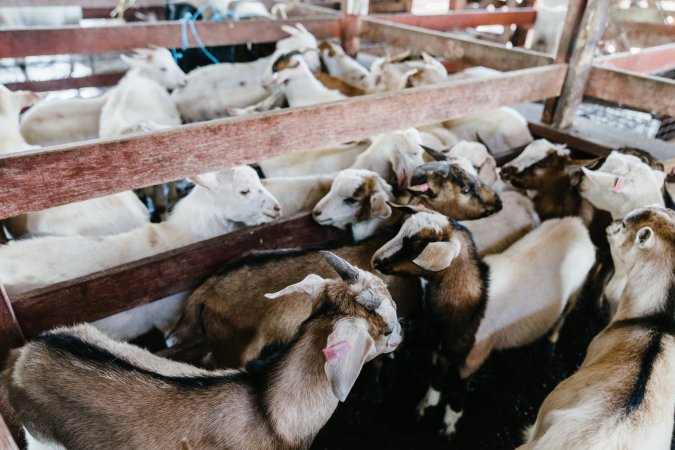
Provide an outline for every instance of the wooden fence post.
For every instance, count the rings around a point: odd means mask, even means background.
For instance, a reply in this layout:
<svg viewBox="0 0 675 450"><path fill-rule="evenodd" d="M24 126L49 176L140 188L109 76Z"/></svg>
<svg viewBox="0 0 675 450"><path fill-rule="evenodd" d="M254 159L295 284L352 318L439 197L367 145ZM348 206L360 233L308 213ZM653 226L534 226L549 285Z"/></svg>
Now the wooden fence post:
<svg viewBox="0 0 675 450"><path fill-rule="evenodd" d="M346 53L350 55L355 56L359 49L360 45L359 33L360 23L359 16L364 16L368 14L369 0L342 0L341 6L343 15L342 18L342 44Z"/></svg>
<svg viewBox="0 0 675 450"><path fill-rule="evenodd" d="M568 61L568 71L561 95L555 99L549 99L545 106L542 121L549 123L558 128L567 128L572 124L576 110L581 102L587 81L590 74L593 58L607 19L610 0L570 0L566 17L563 26L563 30L556 54L556 62Z"/></svg>
<svg viewBox="0 0 675 450"><path fill-rule="evenodd" d="M4 287L0 281L0 364L3 363L8 352L12 348L20 346L25 342L23 333L19 325Z"/></svg>

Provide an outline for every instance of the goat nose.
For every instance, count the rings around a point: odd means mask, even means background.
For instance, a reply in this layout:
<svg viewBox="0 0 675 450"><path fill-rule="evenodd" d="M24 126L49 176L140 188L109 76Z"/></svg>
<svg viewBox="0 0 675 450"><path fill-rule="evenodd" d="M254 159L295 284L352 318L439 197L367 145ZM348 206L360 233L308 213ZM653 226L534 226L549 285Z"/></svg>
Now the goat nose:
<svg viewBox="0 0 675 450"><path fill-rule="evenodd" d="M277 212L280 211L281 208L280 207L277 203L276 206L275 204L273 208L275 212L276 210Z"/></svg>
<svg viewBox="0 0 675 450"><path fill-rule="evenodd" d="M313 213L314 217L318 217L321 216L322 212L321 210L314 210Z"/></svg>

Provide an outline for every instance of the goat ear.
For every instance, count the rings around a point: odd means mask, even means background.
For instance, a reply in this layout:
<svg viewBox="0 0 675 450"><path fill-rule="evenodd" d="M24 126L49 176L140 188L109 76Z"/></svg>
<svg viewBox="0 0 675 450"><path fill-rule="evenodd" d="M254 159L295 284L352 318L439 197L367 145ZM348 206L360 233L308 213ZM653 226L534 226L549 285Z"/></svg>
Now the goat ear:
<svg viewBox="0 0 675 450"><path fill-rule="evenodd" d="M583 175L587 178L590 183L598 188L608 190L614 190L616 183L618 177L614 175L608 173L589 170L582 166Z"/></svg>
<svg viewBox="0 0 675 450"><path fill-rule="evenodd" d="M216 190L219 184L218 180L218 176L217 172L208 172L189 177L188 180L193 182L196 185L198 185L208 190L212 191Z"/></svg>
<svg viewBox="0 0 675 450"><path fill-rule="evenodd" d="M320 295L328 281L325 279L315 274L308 274L302 281L288 286L280 291L273 293L266 293L264 296L269 299L274 299L294 293L303 293L308 295L313 300L317 298Z"/></svg>
<svg viewBox="0 0 675 450"><path fill-rule="evenodd" d="M655 242L654 234L653 229L647 226L641 228L636 235L636 243L639 248L644 250L652 248Z"/></svg>
<svg viewBox="0 0 675 450"><path fill-rule="evenodd" d="M334 394L341 402L345 401L359 374L364 363L375 356L375 342L368 332L368 323L362 318L343 318L337 322L327 340L327 345L323 352L325 360L324 369Z"/></svg>
<svg viewBox="0 0 675 450"><path fill-rule="evenodd" d="M458 255L461 248L461 244L456 238L452 238L449 242L442 241L429 243L416 259L412 261L417 266L427 271L436 272L443 270L449 267L453 259Z"/></svg>
<svg viewBox="0 0 675 450"><path fill-rule="evenodd" d="M371 218L389 218L392 212L391 207L387 204L386 197L381 193L377 193L372 196L370 200L371 212Z"/></svg>
<svg viewBox="0 0 675 450"><path fill-rule="evenodd" d="M392 208L408 214L414 214L420 212L429 212L430 210L421 205L403 205L388 201L386 203Z"/></svg>

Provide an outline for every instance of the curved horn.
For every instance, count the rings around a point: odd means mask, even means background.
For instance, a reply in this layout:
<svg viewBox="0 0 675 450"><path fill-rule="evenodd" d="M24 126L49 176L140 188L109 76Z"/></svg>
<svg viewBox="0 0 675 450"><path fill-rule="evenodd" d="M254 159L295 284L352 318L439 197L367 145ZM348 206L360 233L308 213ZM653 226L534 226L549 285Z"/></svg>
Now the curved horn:
<svg viewBox="0 0 675 450"><path fill-rule="evenodd" d="M446 155L443 153L429 147L419 144L421 148L423 148L427 154L428 154L436 161L444 161L448 159Z"/></svg>
<svg viewBox="0 0 675 450"><path fill-rule="evenodd" d="M445 163L436 161L438 162L433 162L427 163L417 167L416 170L429 171L441 174L445 178L449 177L450 171L450 164Z"/></svg>
<svg viewBox="0 0 675 450"><path fill-rule="evenodd" d="M333 253L329 251L319 251L328 263L338 274L342 279L350 283L353 283L357 281L359 275L357 269L346 261Z"/></svg>
<svg viewBox="0 0 675 450"><path fill-rule="evenodd" d="M379 307L382 302L382 298L375 291L371 289L367 289L360 293L355 297L355 301L356 301L365 307L368 311L375 311Z"/></svg>

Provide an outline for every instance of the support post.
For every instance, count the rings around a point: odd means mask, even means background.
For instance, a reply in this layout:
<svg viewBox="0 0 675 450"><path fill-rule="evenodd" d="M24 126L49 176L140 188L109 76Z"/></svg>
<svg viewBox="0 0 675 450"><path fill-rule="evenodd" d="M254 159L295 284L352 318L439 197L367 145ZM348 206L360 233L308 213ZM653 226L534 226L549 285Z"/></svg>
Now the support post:
<svg viewBox="0 0 675 450"><path fill-rule="evenodd" d="M342 44L346 53L350 55L355 56L359 49L360 45L359 33L360 23L359 16L364 16L368 14L369 6L369 0L342 0L341 6L343 15L342 18Z"/></svg>
<svg viewBox="0 0 675 450"><path fill-rule="evenodd" d="M19 325L4 287L0 281L0 365L4 361L7 354L10 349L23 345L25 341L23 333Z"/></svg>
<svg viewBox="0 0 675 450"><path fill-rule="evenodd" d="M574 120L575 112L581 102L586 84L591 70L593 58L607 18L609 7L609 0L570 0L562 34L556 54L556 62L568 61L568 71L561 95L555 99L549 99L546 103L542 119L545 122L559 128L568 128Z"/></svg>

